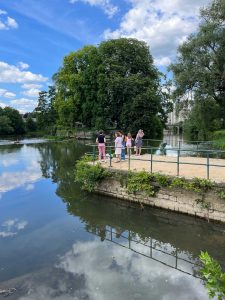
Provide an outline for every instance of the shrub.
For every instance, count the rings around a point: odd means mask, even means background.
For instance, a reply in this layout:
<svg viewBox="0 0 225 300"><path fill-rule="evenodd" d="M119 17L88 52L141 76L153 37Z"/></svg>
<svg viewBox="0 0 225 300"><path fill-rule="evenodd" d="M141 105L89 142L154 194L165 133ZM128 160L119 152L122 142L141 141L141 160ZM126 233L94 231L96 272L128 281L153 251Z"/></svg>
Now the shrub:
<svg viewBox="0 0 225 300"><path fill-rule="evenodd" d="M225 299L225 273L222 272L222 269L218 262L211 257L207 252L201 252L200 256L199 256L202 263L203 263L203 267L200 271L203 276L206 280L206 288L208 289L208 293L210 298L217 297L218 300L220 300Z"/></svg>
<svg viewBox="0 0 225 300"><path fill-rule="evenodd" d="M155 187L151 185L151 182L153 178L153 175L144 171L136 173L134 173L130 172L127 183L127 189L128 193L132 193L135 194L138 192L142 192L146 194L148 196L154 196L156 192L155 189Z"/></svg>
<svg viewBox="0 0 225 300"><path fill-rule="evenodd" d="M81 184L81 188L90 192L92 192L95 188L98 183L99 182L106 177L110 175L99 163L95 165L89 164L90 158L86 156L77 162L75 170L75 181Z"/></svg>

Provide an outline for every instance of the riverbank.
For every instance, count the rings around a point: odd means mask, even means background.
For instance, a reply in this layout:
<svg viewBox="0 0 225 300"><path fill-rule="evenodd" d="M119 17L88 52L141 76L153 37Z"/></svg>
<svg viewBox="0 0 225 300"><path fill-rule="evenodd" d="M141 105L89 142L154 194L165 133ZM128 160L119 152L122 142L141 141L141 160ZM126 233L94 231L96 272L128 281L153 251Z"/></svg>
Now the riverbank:
<svg viewBox="0 0 225 300"><path fill-rule="evenodd" d="M125 171L116 173L110 177L105 178L98 183L95 189L95 192L103 195L109 196L126 201L133 202L139 205L143 210L145 206L151 206L186 214L206 219L207 221L211 220L225 223L225 199L221 199L218 191L224 189L220 186L215 185L204 191L203 190L191 189L191 183L189 186L190 188L179 187L179 182L175 187L167 186L161 186L156 182L152 184L156 191L152 196L141 189L137 188L138 191L130 192L127 184L127 180L129 173ZM138 184L134 182L133 185Z"/></svg>
<svg viewBox="0 0 225 300"><path fill-rule="evenodd" d="M151 173L144 170L139 171L135 168L132 172L124 169L118 169L118 167L113 167L113 164L120 165L117 163L112 163L112 168L106 167L107 164L91 163L88 157L85 157L76 164L75 180L80 183L83 189L90 192L94 192L126 201L137 203L143 209L145 205L156 207L183 213L209 220L219 221L225 223L225 183L217 183L213 181L196 177L189 179L183 177L171 176L160 173Z"/></svg>

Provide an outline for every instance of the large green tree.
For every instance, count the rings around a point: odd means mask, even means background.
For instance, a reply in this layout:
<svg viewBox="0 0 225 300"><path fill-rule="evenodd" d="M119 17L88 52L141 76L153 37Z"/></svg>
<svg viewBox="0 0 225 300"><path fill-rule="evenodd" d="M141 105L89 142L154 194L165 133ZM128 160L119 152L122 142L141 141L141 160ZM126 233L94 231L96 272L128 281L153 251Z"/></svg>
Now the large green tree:
<svg viewBox="0 0 225 300"><path fill-rule="evenodd" d="M201 10L201 20L197 34L190 35L188 40L181 45L178 50L178 55L177 62L169 67L173 71L176 89L174 93L174 97L176 101L178 111L184 109L189 112L185 126L189 131L194 133L191 137L207 139L209 131L216 129L219 127L225 127L225 37L225 0L214 0L210 6Z"/></svg>
<svg viewBox="0 0 225 300"><path fill-rule="evenodd" d="M153 64L153 60L148 47L146 43L133 39L122 38L103 42L97 47L91 46L87 46L66 56L62 67L54 77L57 92L54 106L58 113L60 124L73 127L78 120L89 127L104 128L117 124L118 129L130 130L134 133L140 128L144 129L147 136L153 137L162 132L163 123L165 122L165 113L168 108L167 101L163 96L160 89L160 79L159 74Z"/></svg>

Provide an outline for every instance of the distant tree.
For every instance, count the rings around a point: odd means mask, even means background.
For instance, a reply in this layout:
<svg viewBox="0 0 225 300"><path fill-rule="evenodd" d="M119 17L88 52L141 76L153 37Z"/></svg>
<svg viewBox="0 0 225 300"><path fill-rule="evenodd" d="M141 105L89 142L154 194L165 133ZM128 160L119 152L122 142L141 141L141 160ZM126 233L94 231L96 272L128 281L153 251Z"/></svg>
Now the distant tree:
<svg viewBox="0 0 225 300"><path fill-rule="evenodd" d="M36 121L35 123L31 114L28 114L25 125L27 131L30 132L30 131L32 132L37 130L37 126Z"/></svg>
<svg viewBox="0 0 225 300"><path fill-rule="evenodd" d="M25 128L23 119L19 112L15 109L10 107L5 107L3 110L3 112L4 116L8 117L10 121L10 125L13 129L13 133L16 134L23 134L25 132Z"/></svg>
<svg viewBox="0 0 225 300"><path fill-rule="evenodd" d="M37 125L39 129L44 129L46 128L48 123L47 116L48 105L47 92L45 91L41 91L40 93L39 91L38 104L36 108L35 107L37 121Z"/></svg>
<svg viewBox="0 0 225 300"><path fill-rule="evenodd" d="M9 117L8 117L4 115L0 115L0 135L6 135L14 133L14 128L13 128L10 120Z"/></svg>
<svg viewBox="0 0 225 300"><path fill-rule="evenodd" d="M174 92L174 97L176 101L178 111L184 109L191 110L189 117L190 123L186 122L190 129L192 125L195 132L198 138L207 138L209 130L217 129L220 126L225 127L225 42L225 0L214 0L208 7L201 10L201 22L197 33L193 35L189 36L188 40L181 45L178 50L178 54L177 63L171 65L170 68L174 74L174 80L176 88ZM208 117L211 106L213 110L219 106L215 114L210 116L210 121L213 126L210 127ZM198 121L193 123L197 110L198 112ZM199 121L200 115L202 119Z"/></svg>

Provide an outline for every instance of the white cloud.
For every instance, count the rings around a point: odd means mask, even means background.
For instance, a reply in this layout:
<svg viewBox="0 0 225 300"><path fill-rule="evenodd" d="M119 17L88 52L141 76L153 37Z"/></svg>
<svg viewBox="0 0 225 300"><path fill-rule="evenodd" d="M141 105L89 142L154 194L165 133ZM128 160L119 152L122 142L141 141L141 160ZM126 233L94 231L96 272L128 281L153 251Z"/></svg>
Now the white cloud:
<svg viewBox="0 0 225 300"><path fill-rule="evenodd" d="M10 17L7 17L7 19L6 23L9 29L10 28L18 28L18 25L16 21L14 21L16 20Z"/></svg>
<svg viewBox="0 0 225 300"><path fill-rule="evenodd" d="M154 61L155 64L159 66L167 66L172 62L170 58L165 56L163 57L155 58Z"/></svg>
<svg viewBox="0 0 225 300"><path fill-rule="evenodd" d="M27 89L31 89L34 88L32 89L37 88L38 89L42 87L42 85L40 84L36 84L31 83L27 84L23 84L22 87L22 88Z"/></svg>
<svg viewBox="0 0 225 300"><path fill-rule="evenodd" d="M208 4L211 0L201 0L197 1L193 0L188 1L184 0L175 0L171 1L165 0L127 0L131 5L130 9L123 17L118 29L114 30L107 29L104 33L104 38L132 37L147 42L155 59L158 64L163 65L168 64L175 56L178 45L187 38L187 36L194 32L197 28L199 20L198 17L200 7Z"/></svg>
<svg viewBox="0 0 225 300"><path fill-rule="evenodd" d="M3 10L0 10L0 30L5 30L14 29L18 28L18 24L15 19L12 18L8 16L6 16L7 14L7 12Z"/></svg>
<svg viewBox="0 0 225 300"><path fill-rule="evenodd" d="M84 277L85 281L85 291L87 295L91 295L91 299L101 300L105 299L109 300L118 299L147 299L146 297L151 290L151 299L190 299L190 295L197 299L208 299L206 290L200 280L184 274L176 270L172 269L143 256L137 254L131 250L116 246L109 243L101 243L97 241L90 241L86 242L78 242L74 244L72 250L68 252L61 259L60 267L66 272ZM171 266L175 264L175 260L162 252L153 251L153 256L162 262L166 261L170 259ZM131 243L138 247L138 252L145 253L147 249L149 255L149 248L137 243Z"/></svg>
<svg viewBox="0 0 225 300"><path fill-rule="evenodd" d="M16 96L17 95L4 89L1 89L0 87L0 97L8 98L12 98Z"/></svg>
<svg viewBox="0 0 225 300"><path fill-rule="evenodd" d="M100 7L109 18L112 18L118 11L119 10L117 6L113 5L110 0L70 0L70 3L82 2L89 5L94 6Z"/></svg>
<svg viewBox="0 0 225 300"><path fill-rule="evenodd" d="M0 9L0 15L4 15L8 13L7 12L3 10Z"/></svg>
<svg viewBox="0 0 225 300"><path fill-rule="evenodd" d="M19 187L27 186L28 184L32 184L40 179L41 179L42 175L40 168L39 163L35 161L31 161L30 164L24 171L20 172L2 172L0 176L0 193L4 193Z"/></svg>
<svg viewBox="0 0 225 300"><path fill-rule="evenodd" d="M24 95L30 97L38 97L38 96L41 91L39 89L35 88L32 88L27 90L21 93Z"/></svg>
<svg viewBox="0 0 225 300"><path fill-rule="evenodd" d="M20 69L24 70L25 69L29 68L29 65L28 64L23 62L19 62L18 64Z"/></svg>
<svg viewBox="0 0 225 300"><path fill-rule="evenodd" d="M10 103L11 105L22 113L33 111L34 109L37 105L37 101L35 100L33 100L25 98L21 98L19 99L11 100Z"/></svg>
<svg viewBox="0 0 225 300"><path fill-rule="evenodd" d="M0 231L0 237L4 237L3 238L7 237L11 237L17 235L19 231L24 229L28 224L28 222L23 220L21 221L20 221L17 219L10 219L2 223L1 227L5 230L4 231Z"/></svg>
<svg viewBox="0 0 225 300"><path fill-rule="evenodd" d="M12 65L9 65L8 63L1 61L0 62L0 82L9 83L24 83L41 82L45 82L49 79L39 74L35 74L29 71L25 71L21 70L16 66Z"/></svg>
<svg viewBox="0 0 225 300"><path fill-rule="evenodd" d="M11 166L17 164L18 162L18 160L10 157L10 156L6 159L1 159L0 164L1 165L3 165L5 167Z"/></svg>

